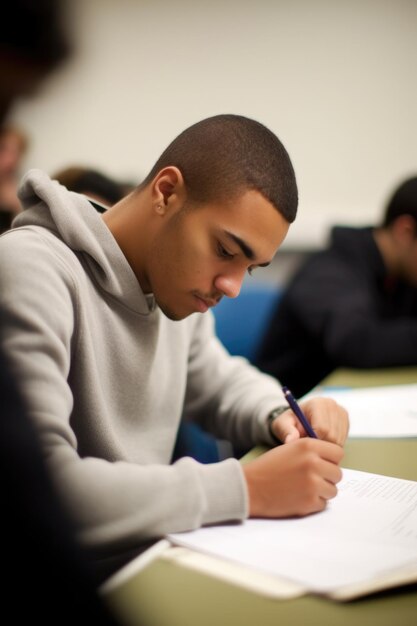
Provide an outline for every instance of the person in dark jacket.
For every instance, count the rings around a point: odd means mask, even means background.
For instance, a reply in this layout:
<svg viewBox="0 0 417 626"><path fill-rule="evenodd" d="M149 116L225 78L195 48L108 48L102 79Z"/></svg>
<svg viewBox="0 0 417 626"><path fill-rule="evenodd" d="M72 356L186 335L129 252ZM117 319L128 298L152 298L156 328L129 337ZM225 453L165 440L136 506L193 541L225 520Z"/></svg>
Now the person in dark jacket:
<svg viewBox="0 0 417 626"><path fill-rule="evenodd" d="M337 226L332 229L330 244L327 249L313 254L307 259L287 286L269 325L256 359L256 365L289 387L296 396L300 397L309 391L336 368L343 367L362 369L417 365L417 176L406 180L395 190L387 205L382 224L376 227L354 228Z"/></svg>

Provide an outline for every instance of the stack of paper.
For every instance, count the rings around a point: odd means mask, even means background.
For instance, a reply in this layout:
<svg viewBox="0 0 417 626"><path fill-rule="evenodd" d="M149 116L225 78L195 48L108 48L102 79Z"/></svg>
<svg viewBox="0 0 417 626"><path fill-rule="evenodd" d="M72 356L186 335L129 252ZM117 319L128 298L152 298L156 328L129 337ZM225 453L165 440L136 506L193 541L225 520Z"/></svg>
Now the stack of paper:
<svg viewBox="0 0 417 626"><path fill-rule="evenodd" d="M350 422L349 438L417 437L417 384L409 384L347 390L329 389L318 389L306 396L306 398L317 396L333 398L348 411Z"/></svg>
<svg viewBox="0 0 417 626"><path fill-rule="evenodd" d="M408 582L417 582L417 482L344 469L338 495L323 512L301 518L275 520L253 519L240 524L228 524L203 528L192 532L169 535L169 539L176 544L252 568L255 581L257 571L297 584L304 590L339 599L349 599L377 590Z"/></svg>

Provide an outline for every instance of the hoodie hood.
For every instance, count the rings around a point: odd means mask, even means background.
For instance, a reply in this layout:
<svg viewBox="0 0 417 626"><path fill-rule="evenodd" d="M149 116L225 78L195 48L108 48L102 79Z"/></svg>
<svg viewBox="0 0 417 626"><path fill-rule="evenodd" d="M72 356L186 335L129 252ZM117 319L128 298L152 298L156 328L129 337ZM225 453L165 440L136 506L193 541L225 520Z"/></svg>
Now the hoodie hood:
<svg viewBox="0 0 417 626"><path fill-rule="evenodd" d="M32 226L44 228L61 240L77 255L94 281L100 288L119 300L123 300L124 304L135 311L145 315L151 313L154 307L154 302L148 303L133 271L113 236L100 215L85 196L69 191L59 183L50 179L48 175L40 170L32 169L22 179L18 194L24 210L14 220L12 228Z"/></svg>

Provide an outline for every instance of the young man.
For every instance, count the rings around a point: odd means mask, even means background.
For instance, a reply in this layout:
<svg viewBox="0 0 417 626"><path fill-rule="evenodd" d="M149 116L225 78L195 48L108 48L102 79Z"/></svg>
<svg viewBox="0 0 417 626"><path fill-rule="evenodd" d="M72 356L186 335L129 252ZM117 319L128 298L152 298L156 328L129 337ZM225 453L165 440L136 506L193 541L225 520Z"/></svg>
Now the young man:
<svg viewBox="0 0 417 626"><path fill-rule="evenodd" d="M257 361L259 367L289 386L296 395L302 396L337 367L372 368L417 365L417 177L404 181L394 192L388 203L381 225L377 227L356 228L334 227L329 248L310 256L289 284L266 333Z"/></svg>
<svg viewBox="0 0 417 626"><path fill-rule="evenodd" d="M333 402L319 399L305 403L304 409L320 440L309 440L287 405L278 384L243 361L229 356L214 335L212 315L207 311L223 297L237 297L245 273L270 262L296 214L297 192L294 173L287 153L275 135L258 122L239 116L219 115L191 126L172 142L140 186L101 216L83 196L70 192L38 171L29 172L21 185L20 198L26 208L0 243L0 290L8 323L5 346L18 372L28 406L42 438L46 454L60 489L77 521L80 538L98 565L116 567L135 552L143 542L166 533L195 528L203 524L261 516L302 515L323 509L327 500L335 496L348 424L346 412ZM260 443L286 442L243 468L235 458L204 466L187 457L169 465L181 416L195 420L215 434L245 448Z"/></svg>

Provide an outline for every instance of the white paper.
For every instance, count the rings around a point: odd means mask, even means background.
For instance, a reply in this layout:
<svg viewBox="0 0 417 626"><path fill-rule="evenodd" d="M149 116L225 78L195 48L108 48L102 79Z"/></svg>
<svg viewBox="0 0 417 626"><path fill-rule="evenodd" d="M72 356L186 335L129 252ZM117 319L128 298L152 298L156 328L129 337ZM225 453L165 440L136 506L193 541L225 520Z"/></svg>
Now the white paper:
<svg viewBox="0 0 417 626"><path fill-rule="evenodd" d="M348 411L350 422L349 438L417 437L417 383L407 385L397 385L346 390L318 389L305 397L321 396L333 398Z"/></svg>
<svg viewBox="0 0 417 626"><path fill-rule="evenodd" d="M397 572L406 571L417 579L417 482L404 480L345 469L337 497L329 502L326 510L306 517L276 520L248 520L240 524L227 524L203 528L193 532L175 534L168 537L173 543L221 557L300 584L314 592L327 593L354 586L365 585L392 576Z"/></svg>

